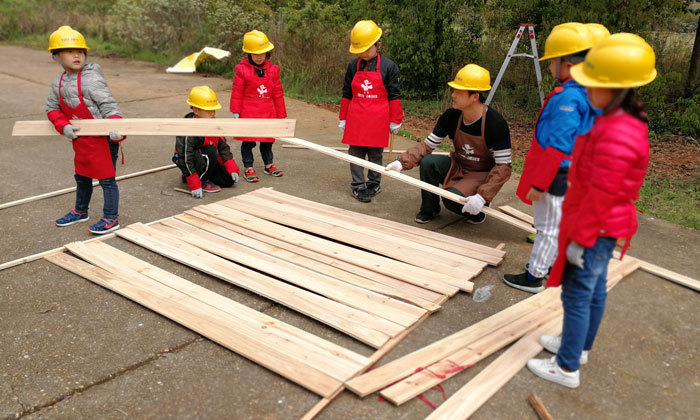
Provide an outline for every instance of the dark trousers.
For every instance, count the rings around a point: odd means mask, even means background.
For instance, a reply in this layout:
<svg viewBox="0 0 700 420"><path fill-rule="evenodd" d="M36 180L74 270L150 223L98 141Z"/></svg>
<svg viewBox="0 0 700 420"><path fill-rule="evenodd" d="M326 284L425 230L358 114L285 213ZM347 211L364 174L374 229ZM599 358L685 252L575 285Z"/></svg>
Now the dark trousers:
<svg viewBox="0 0 700 420"><path fill-rule="evenodd" d="M253 167L254 159L252 151L256 146L256 142L248 141L243 141L241 145L241 152L242 160L244 167ZM273 162L272 142L260 142L260 152L265 166L272 164Z"/></svg>
<svg viewBox="0 0 700 420"><path fill-rule="evenodd" d="M451 157L443 155L434 155L430 154L422 158L420 165L420 179L432 185L437 186L442 184L451 166ZM439 212L440 208L440 196L421 189L421 196L422 200L420 210L420 212L431 214ZM448 210L461 215L463 204L458 203L447 199L443 199L443 204ZM464 196L461 192L455 188L450 187L445 190L455 193L460 196Z"/></svg>
<svg viewBox="0 0 700 420"><path fill-rule="evenodd" d="M350 169L352 180L350 186L352 190L366 187L370 188L380 184L381 180L381 173L371 170L367 170L367 181L365 185L364 168L361 166L350 163ZM359 146L349 145L348 154L352 156L367 160L378 165L383 165L383 152L384 148L380 147L375 147Z"/></svg>
<svg viewBox="0 0 700 420"><path fill-rule="evenodd" d="M98 180L103 192L104 198L103 217L110 219L118 219L118 213L119 191L115 177L111 177ZM87 212L93 191L92 178L74 174L76 182L76 194L75 211L79 213ZM119 143L109 141L109 147L113 166L116 168L116 162L118 155Z"/></svg>
<svg viewBox="0 0 700 420"><path fill-rule="evenodd" d="M234 183L231 176L223 165L218 160L218 150L214 145L210 145L197 149L202 151L202 158L206 161L206 165L201 173L198 168L198 173L200 176L200 180L205 181L210 181L219 186L224 187L231 187Z"/></svg>

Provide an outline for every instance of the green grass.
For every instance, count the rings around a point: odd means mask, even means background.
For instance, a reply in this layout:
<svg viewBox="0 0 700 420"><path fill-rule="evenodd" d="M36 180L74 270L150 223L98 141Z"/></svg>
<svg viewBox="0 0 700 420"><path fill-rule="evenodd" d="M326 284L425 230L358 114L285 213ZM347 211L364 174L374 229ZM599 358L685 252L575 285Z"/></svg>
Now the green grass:
<svg viewBox="0 0 700 420"><path fill-rule="evenodd" d="M647 215L695 229L700 231L700 179L692 177L688 177L673 180L650 178L646 179L640 193L640 198L636 206Z"/></svg>

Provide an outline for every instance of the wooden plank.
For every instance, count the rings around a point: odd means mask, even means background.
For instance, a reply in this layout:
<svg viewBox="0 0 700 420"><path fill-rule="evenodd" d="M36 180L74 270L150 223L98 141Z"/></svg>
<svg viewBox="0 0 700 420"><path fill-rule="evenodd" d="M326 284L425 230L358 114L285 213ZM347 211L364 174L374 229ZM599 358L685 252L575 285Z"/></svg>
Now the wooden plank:
<svg viewBox="0 0 700 420"><path fill-rule="evenodd" d="M218 278L261 295L335 328L373 347L379 347L389 339L391 334L371 328L367 325L381 326L381 328L390 328L386 323L375 322L377 317L339 303L240 266L181 241L175 240L169 243L153 231L145 231L138 226L130 225L129 227L118 232L119 236L136 243L162 255ZM401 327L397 325L391 332L400 333Z"/></svg>
<svg viewBox="0 0 700 420"><path fill-rule="evenodd" d="M637 260L640 264L641 269L649 273L678 284L689 288L696 291L700 291L700 281L673 271L664 268L626 254L623 260L632 259ZM618 251L614 251L614 258L619 258L620 254Z"/></svg>
<svg viewBox="0 0 700 420"><path fill-rule="evenodd" d="M528 214L514 208L510 206L499 206L498 209L505 213L510 215L524 222L534 226L534 217Z"/></svg>
<svg viewBox="0 0 700 420"><path fill-rule="evenodd" d="M535 393L531 393L528 397L528 401L536 412L541 420L554 420L553 418L540 399Z"/></svg>
<svg viewBox="0 0 700 420"><path fill-rule="evenodd" d="M124 296L194 331L314 392L322 396L331 395L338 387L340 381L295 359L280 348L271 347L257 340L252 340L239 330L229 314L195 303L195 300L183 293L154 281L144 280L135 281L130 277L121 277L62 253L58 253L45 257L49 261L63 268Z"/></svg>
<svg viewBox="0 0 700 420"><path fill-rule="evenodd" d="M383 166L372 163L366 160L351 156L305 140L297 138L280 137L279 140L293 144L303 145L327 155L382 173L385 176L396 179L408 184L459 203L460 196L454 193L411 177L402 173L394 171L387 171ZM535 233L536 231L533 227L517 219L507 215L499 211L485 206L482 211L487 215L521 229L529 233Z"/></svg>
<svg viewBox="0 0 700 420"><path fill-rule="evenodd" d="M537 340L543 335L559 335L562 325L562 316L554 319L522 338L507 350L428 416L425 420L446 420L467 419L507 382L524 367L528 360L534 357L542 351L542 347Z"/></svg>
<svg viewBox="0 0 700 420"><path fill-rule="evenodd" d="M189 243L211 253L256 270L284 280L346 305L390 321L390 328L395 328L396 324L406 327L412 325L425 311L413 305L398 301L388 297L344 282L308 269L285 260L247 247L202 230L187 233L172 227L159 224L151 227L164 234Z"/></svg>
<svg viewBox="0 0 700 420"><path fill-rule="evenodd" d="M248 229L197 211L190 210L175 218L228 238L228 230L281 249L291 252L300 257L304 257L331 267L360 276L369 280L410 295L402 298L410 302L418 303L411 300L409 296L414 296L439 305L446 300L448 296L400 280L333 257L325 255L279 239ZM210 225L218 226L225 229L225 231L213 230ZM197 220L208 222L212 225L201 224ZM424 307L430 311L430 307Z"/></svg>
<svg viewBox="0 0 700 420"><path fill-rule="evenodd" d="M269 235L308 249L353 263L361 262L369 269L443 294L454 295L460 290L456 287L439 279L443 277L438 273L433 273L427 270L365 251L356 249L325 239L306 234L293 229L282 226L219 204L214 203L204 206L198 206L193 208L199 212L206 214L254 231Z"/></svg>
<svg viewBox="0 0 700 420"><path fill-rule="evenodd" d="M346 387L362 397L379 390L415 372L417 368L426 367L450 355L466 345L511 323L536 309L550 304L559 298L560 288L549 288L544 291L517 303L495 314L464 329L373 370L346 382Z"/></svg>
<svg viewBox="0 0 700 420"><path fill-rule="evenodd" d="M189 119L181 118L141 118L139 119L99 119L71 120L70 124L80 128L79 135L84 136L107 136L111 130L117 130L121 135L170 136L225 136L248 137L269 137L294 136L296 119L219 119L193 118ZM49 121L18 121L14 124L12 136L37 136L60 135Z"/></svg>
<svg viewBox="0 0 700 420"><path fill-rule="evenodd" d="M290 144L285 144L281 147L285 148L296 149L304 149L308 150L309 148L305 146ZM339 151L348 151L348 147L337 146L335 147L330 147L331 149ZM450 153L446 151L433 151L432 154L435 155L449 155ZM405 150L398 150L393 150L393 153L400 154L406 151ZM389 150L384 149L382 153L389 153Z"/></svg>
<svg viewBox="0 0 700 420"><path fill-rule="evenodd" d="M175 219L167 221L161 224L187 233L194 233L200 231L205 231L216 235L223 240L237 243L258 251L273 255L277 258L296 264L346 283L387 296L401 295L400 299L405 300L403 296L417 301L414 305L421 307L432 312L440 308L440 306L424 299L414 297L408 294L357 275L328 265L304 256L286 250L238 233L204 220L187 215L181 215L182 220ZM421 313L424 311L416 311Z"/></svg>
<svg viewBox="0 0 700 420"><path fill-rule="evenodd" d="M271 188L260 188L246 194L251 195L283 198L293 202L299 206L306 208L310 208L350 220L359 221L372 228L386 232L391 232L393 235L419 242L445 250L478 259L497 266L503 259L505 252L494 248L431 231L426 229L347 210L303 199L277 191Z"/></svg>

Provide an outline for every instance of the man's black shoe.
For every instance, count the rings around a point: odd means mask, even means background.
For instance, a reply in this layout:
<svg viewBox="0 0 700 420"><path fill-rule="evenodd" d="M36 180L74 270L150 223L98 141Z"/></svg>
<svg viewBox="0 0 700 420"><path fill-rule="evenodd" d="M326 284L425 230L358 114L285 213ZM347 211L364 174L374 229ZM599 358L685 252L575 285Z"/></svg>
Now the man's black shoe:
<svg viewBox="0 0 700 420"><path fill-rule="evenodd" d="M414 219L416 223L424 224L429 222L435 217L439 214L439 210L433 213L425 213L421 211L416 215L415 219Z"/></svg>
<svg viewBox="0 0 700 420"><path fill-rule="evenodd" d="M371 202L371 196L366 188L357 188L352 190L352 194L358 201L362 202L367 203Z"/></svg>
<svg viewBox="0 0 700 420"><path fill-rule="evenodd" d="M543 285L542 278L539 278L532 281L529 279L528 272L517 274L505 274L503 277L504 282L509 286L517 289L531 293L538 293L544 290L545 288Z"/></svg>
<svg viewBox="0 0 700 420"><path fill-rule="evenodd" d="M467 214L466 219L467 222L471 224L480 224L484 222L486 217L485 213L481 212L479 212L479 213L475 215Z"/></svg>
<svg viewBox="0 0 700 420"><path fill-rule="evenodd" d="M367 183L367 187L366 188L370 197L374 197L382 191L380 184Z"/></svg>

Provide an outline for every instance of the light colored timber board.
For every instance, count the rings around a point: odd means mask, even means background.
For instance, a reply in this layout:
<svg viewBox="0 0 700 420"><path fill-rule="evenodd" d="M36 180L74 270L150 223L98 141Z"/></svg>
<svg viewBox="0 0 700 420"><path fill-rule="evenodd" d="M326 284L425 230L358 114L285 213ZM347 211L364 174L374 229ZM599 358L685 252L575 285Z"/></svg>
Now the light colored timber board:
<svg viewBox="0 0 700 420"><path fill-rule="evenodd" d="M389 233L371 229L354 221L350 222L339 218L297 207L292 204L285 203L281 205L270 198L245 194L220 202L235 209L245 202L245 209L252 209L259 207L264 217L274 214L277 219L276 223L294 225L305 230L314 229L314 233L326 232L324 236L338 235L337 239L363 247L373 246L372 251L382 253L377 250L381 250L389 256L398 260L397 255L403 257L403 261L429 269L457 277L470 274L475 276L483 270L487 264L469 257L462 256L416 242L403 240Z"/></svg>
<svg viewBox="0 0 700 420"><path fill-rule="evenodd" d="M457 202L459 202L461 196L446 190L411 177L402 173L394 171L387 171L384 167L356 157L298 138L288 138L282 137L278 140L293 144L303 145L327 155L376 171L387 177L396 179L408 184L438 195L444 198ZM529 233L535 233L536 231L533 227L519 220L494 209L485 206L482 211L487 215L521 229Z"/></svg>
<svg viewBox="0 0 700 420"><path fill-rule="evenodd" d="M362 262L367 268L434 291L452 296L458 292L459 288L435 278L440 276L436 272L434 276L425 276L426 270L398 261L365 251L352 248L330 240L306 234L290 228L276 224L234 209L214 203L204 206L198 206L193 209L199 212L212 216L248 229L263 233L308 249L353 263Z"/></svg>
<svg viewBox="0 0 700 420"><path fill-rule="evenodd" d="M151 230L146 232L138 226L132 225L117 232L119 236L145 247L162 255L240 287L244 288L295 310L333 327L373 347L379 347L389 339L390 335L367 326L375 318L365 312L354 309L323 297L240 266L178 240L158 240L159 234Z"/></svg>
<svg viewBox="0 0 700 420"><path fill-rule="evenodd" d="M141 119L95 119L73 120L69 123L81 129L76 134L83 136L108 136L110 131L116 130L122 135L169 136L225 136L248 137L274 137L294 135L296 120L292 119L225 119L187 118L145 118ZM17 121L13 128L12 136L37 136L60 135L49 121Z"/></svg>
<svg viewBox="0 0 700 420"><path fill-rule="evenodd" d="M438 305L424 299L413 296L398 289L392 288L347 271L339 269L315 260L236 232L210 222L187 215L180 215L178 219L172 219L161 224L184 232L193 233L202 230L216 235L223 240L237 243L258 251L273 255L277 258L300 265L314 271L358 287L388 296L397 298L411 303L416 306L432 312L439 309Z"/></svg>
<svg viewBox="0 0 700 420"><path fill-rule="evenodd" d="M321 274L272 255L267 254L227 240L216 235L202 230L186 233L175 228L160 224L152 226L153 229L189 243L211 253L270 275L284 280L346 305L388 320L396 324L406 327L414 323L425 311L417 307L359 287L354 286L331 277Z"/></svg>
<svg viewBox="0 0 700 420"><path fill-rule="evenodd" d="M420 300L416 301L412 300L414 296L434 304L438 305L446 300L447 296L400 280L330 256L278 239L276 234L269 236L197 211L189 210L185 214L176 216L177 219L208 230L225 237L229 236L229 231L254 239L266 244L291 252L297 256L306 258L343 271L351 273L392 289L397 293L401 293L401 297L407 301L419 304ZM224 231L212 228L212 225L225 229ZM203 224L199 221L203 221L210 224ZM429 310L432 308L420 305Z"/></svg>
<svg viewBox="0 0 700 420"><path fill-rule="evenodd" d="M498 209L503 212L512 216L522 221L531 225L534 225L534 217L527 214L510 206L499 206Z"/></svg>
<svg viewBox="0 0 700 420"><path fill-rule="evenodd" d="M346 387L362 397L384 388L397 381L413 373L417 368L428 366L452 354L472 342L522 317L536 309L550 304L559 297L560 292L559 288L549 288L542 292L521 301L495 314L464 329L431 344L352 379L346 382Z"/></svg>
<svg viewBox="0 0 700 420"><path fill-rule="evenodd" d="M314 208L318 211L322 211L326 214L332 214L337 217L342 217L346 220L362 221L367 226L385 232L390 232L396 236L419 242L442 249L481 260L493 265L499 265L506 253L501 250L435 232L425 229L368 215L334 207L320 203L302 199L294 196L282 193L271 188L261 188L250 192L246 195L251 195L283 198L293 202L303 208Z"/></svg>
<svg viewBox="0 0 700 420"><path fill-rule="evenodd" d="M308 150L309 148L305 146L296 145L292 144L285 144L281 147L285 148L296 149L304 149ZM337 146L335 147L330 147L331 149L339 151L348 151L348 147ZM449 155L449 152L434 151L430 154L437 155ZM397 150L393 150L393 153L400 154L407 150L403 150L399 149ZM385 149L384 148L383 153L389 153L389 150Z"/></svg>
<svg viewBox="0 0 700 420"><path fill-rule="evenodd" d="M340 242L358 247L365 251L369 251L404 263L413 267L413 271L418 272L429 278L436 278L443 282L469 292L473 291L473 283L468 280L474 277L480 272L468 268L462 269L449 265L444 265L439 261L432 261L431 256L408 247L394 244L374 237L359 235L348 229L282 210L278 210L271 207L251 204L242 200L232 201L226 200L216 204L249 214L281 225L311 233Z"/></svg>
<svg viewBox="0 0 700 420"><path fill-rule="evenodd" d="M154 281L135 281L129 277L118 276L63 253L57 253L44 257L49 261L63 268L130 299L190 329L312 391L322 396L329 396L338 388L340 381L293 358L282 348L271 347L248 337L238 329L236 324L231 324L227 321L232 318L223 312L210 309L183 293L162 285Z"/></svg>
<svg viewBox="0 0 700 420"><path fill-rule="evenodd" d="M522 338L507 350L428 416L426 419L435 420L441 419L448 420L467 419L507 382L524 367L528 360L534 357L542 351L542 347L537 340L543 335L558 335L561 330L563 316L559 316Z"/></svg>
<svg viewBox="0 0 700 420"><path fill-rule="evenodd" d="M650 263L649 262L632 257L626 254L623 258L623 260L632 259L639 261L641 270L689 288L696 291L700 291L700 281L692 278ZM620 253L615 250L614 257L619 259Z"/></svg>

